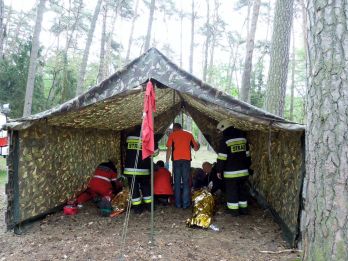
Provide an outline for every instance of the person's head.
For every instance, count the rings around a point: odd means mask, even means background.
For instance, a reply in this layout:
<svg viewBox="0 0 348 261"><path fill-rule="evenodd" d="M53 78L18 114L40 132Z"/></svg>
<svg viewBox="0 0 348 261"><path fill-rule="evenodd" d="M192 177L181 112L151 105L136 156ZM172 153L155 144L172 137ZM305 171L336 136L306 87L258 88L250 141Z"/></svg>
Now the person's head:
<svg viewBox="0 0 348 261"><path fill-rule="evenodd" d="M174 123L173 126L173 131L181 130L182 128L181 124L179 123Z"/></svg>
<svg viewBox="0 0 348 261"><path fill-rule="evenodd" d="M202 168L204 172L208 174L211 173L212 169L212 164L208 162L204 162L202 165Z"/></svg>
<svg viewBox="0 0 348 261"><path fill-rule="evenodd" d="M159 160L159 162L158 160L156 164L157 168L164 168L164 162L162 160Z"/></svg>

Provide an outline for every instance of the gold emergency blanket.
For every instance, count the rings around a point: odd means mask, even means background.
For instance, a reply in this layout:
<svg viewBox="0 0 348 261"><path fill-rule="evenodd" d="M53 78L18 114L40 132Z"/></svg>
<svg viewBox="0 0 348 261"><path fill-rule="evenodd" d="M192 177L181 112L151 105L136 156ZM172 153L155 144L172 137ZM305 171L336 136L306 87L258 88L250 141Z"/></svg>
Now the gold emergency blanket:
<svg viewBox="0 0 348 261"><path fill-rule="evenodd" d="M115 211L122 211L126 210L128 202L129 191L128 187L124 187L122 191L120 192L112 199L111 203L114 210Z"/></svg>
<svg viewBox="0 0 348 261"><path fill-rule="evenodd" d="M192 197L193 205L193 214L192 218L187 220L186 224L190 227L196 226L204 228L208 228L210 226L214 212L215 204L214 198L212 194L206 189L202 189L195 192L194 193Z"/></svg>

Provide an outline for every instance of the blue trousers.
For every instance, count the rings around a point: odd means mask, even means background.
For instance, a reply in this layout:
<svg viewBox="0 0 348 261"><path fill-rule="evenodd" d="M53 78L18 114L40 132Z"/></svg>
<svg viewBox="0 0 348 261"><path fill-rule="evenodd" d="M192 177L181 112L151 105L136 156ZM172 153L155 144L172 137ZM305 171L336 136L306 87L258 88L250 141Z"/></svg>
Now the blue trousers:
<svg viewBox="0 0 348 261"><path fill-rule="evenodd" d="M190 207L191 200L190 197L190 187L189 183L190 177L190 163L192 163L188 160L177 160L173 162L174 183L175 203L175 204L177 208L182 208L180 207L186 208ZM182 198L181 196L181 181L182 179L183 189Z"/></svg>

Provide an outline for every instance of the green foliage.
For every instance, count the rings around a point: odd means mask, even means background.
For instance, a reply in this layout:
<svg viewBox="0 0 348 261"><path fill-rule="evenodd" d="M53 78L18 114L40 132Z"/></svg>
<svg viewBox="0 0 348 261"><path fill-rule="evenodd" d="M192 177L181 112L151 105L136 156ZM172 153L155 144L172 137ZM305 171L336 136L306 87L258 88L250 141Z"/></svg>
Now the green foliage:
<svg viewBox="0 0 348 261"><path fill-rule="evenodd" d="M229 66L225 64L220 64L208 69L209 82L216 88L227 93L228 94L234 97L238 97L238 95L239 91L234 82L231 82L229 74Z"/></svg>
<svg viewBox="0 0 348 261"><path fill-rule="evenodd" d="M251 82L250 99L250 103L255 106L261 108L263 107L265 95L266 88L266 84L264 70L264 64L262 60L258 60L260 61L256 64L254 69L251 75Z"/></svg>
<svg viewBox="0 0 348 261"><path fill-rule="evenodd" d="M0 63L0 103L10 103L11 109L10 118L16 118L21 117L23 112L25 94L29 63L30 58L31 42L25 42L19 45L19 52L11 54L10 56L6 56ZM41 58L41 51L39 51L38 59L39 59L36 77L33 97L32 112L35 113L42 111L44 109L43 79L41 71L39 67L43 65Z"/></svg>
<svg viewBox="0 0 348 261"><path fill-rule="evenodd" d="M56 56L51 56L48 60L46 65L44 69L45 77L45 91L46 101L45 105L47 109L66 101L74 97L76 88L78 67L80 60L79 58L73 58L69 60L65 55L63 51L58 52Z"/></svg>
<svg viewBox="0 0 348 261"><path fill-rule="evenodd" d="M5 184L7 180L7 174L5 170L0 170L0 186Z"/></svg>
<svg viewBox="0 0 348 261"><path fill-rule="evenodd" d="M294 97L294 104L293 121L300 123L304 123L305 119L304 104L305 106L303 98L299 97ZM290 120L290 102L291 98L290 96L286 96L285 102L284 117L285 118L289 120Z"/></svg>

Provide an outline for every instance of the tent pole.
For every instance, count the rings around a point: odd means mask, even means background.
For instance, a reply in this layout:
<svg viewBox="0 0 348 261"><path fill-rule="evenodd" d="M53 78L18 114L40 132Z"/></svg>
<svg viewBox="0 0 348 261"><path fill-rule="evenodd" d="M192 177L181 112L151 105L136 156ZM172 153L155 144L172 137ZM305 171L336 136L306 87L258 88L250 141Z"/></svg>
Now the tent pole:
<svg viewBox="0 0 348 261"><path fill-rule="evenodd" d="M150 239L151 245L154 245L154 172L153 157L153 153L151 156L151 199L152 197L151 206L151 234ZM152 111L151 116L152 114L153 129L154 127L154 116Z"/></svg>
<svg viewBox="0 0 348 261"><path fill-rule="evenodd" d="M151 229L150 244L153 245L154 245L154 176L153 159L153 155L151 155L151 199L152 197L151 206Z"/></svg>

